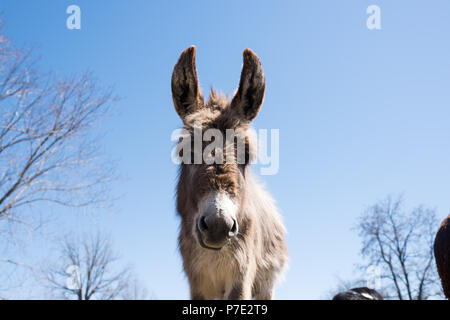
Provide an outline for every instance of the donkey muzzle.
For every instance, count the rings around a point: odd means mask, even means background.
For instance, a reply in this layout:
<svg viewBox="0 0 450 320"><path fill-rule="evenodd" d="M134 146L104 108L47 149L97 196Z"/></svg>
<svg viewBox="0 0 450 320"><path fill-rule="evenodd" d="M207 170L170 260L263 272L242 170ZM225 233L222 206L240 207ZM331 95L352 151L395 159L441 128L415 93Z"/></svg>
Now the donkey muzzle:
<svg viewBox="0 0 450 320"><path fill-rule="evenodd" d="M237 235L238 231L238 225L236 219L232 217L224 215L220 213L212 213L206 212L199 217L197 221L197 227L199 239L200 244L205 248L210 249L214 249L218 250L222 248L229 240Z"/></svg>

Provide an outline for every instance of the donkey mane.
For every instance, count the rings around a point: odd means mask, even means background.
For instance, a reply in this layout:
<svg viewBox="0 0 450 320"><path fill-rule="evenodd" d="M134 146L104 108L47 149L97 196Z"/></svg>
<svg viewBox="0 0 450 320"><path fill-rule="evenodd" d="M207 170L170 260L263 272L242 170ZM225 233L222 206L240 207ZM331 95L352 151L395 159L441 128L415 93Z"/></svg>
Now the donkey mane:
<svg viewBox="0 0 450 320"><path fill-rule="evenodd" d="M214 128L222 130L238 128L243 125L246 129L249 124L242 121L239 114L231 109L231 99L227 96L219 93L214 89L212 88L207 102L203 107L188 115L184 118L185 128L189 129L194 126L195 121L201 123L207 128Z"/></svg>

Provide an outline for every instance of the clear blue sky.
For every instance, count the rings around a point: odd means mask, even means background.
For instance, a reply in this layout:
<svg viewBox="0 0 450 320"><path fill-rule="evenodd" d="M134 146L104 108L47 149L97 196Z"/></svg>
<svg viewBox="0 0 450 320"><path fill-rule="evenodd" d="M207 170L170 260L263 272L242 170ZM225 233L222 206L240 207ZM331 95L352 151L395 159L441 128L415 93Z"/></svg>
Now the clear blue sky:
<svg viewBox="0 0 450 320"><path fill-rule="evenodd" d="M197 45L197 65L201 85L205 92L213 86L231 95L238 84L244 48L250 47L261 57L267 80L265 103L254 124L256 128L280 128L280 169L278 175L262 177L281 209L288 231L288 245L291 263L285 281L278 286L275 297L282 299L316 299L333 286L337 276L348 279L352 276L354 263L358 262L359 240L351 228L363 209L390 193L403 193L409 207L421 203L437 208L440 219L450 212L450 40L450 2L446 0L424 1L213 1L129 1L45 0L33 1L1 0L0 7L6 26L5 32L18 46L34 46L36 54L42 57L40 67L67 75L91 69L104 85L114 85L116 93L123 98L115 105L114 114L104 122L102 128L106 133L102 142L107 156L117 160L123 179L113 185L114 192L123 196L116 202L114 213L95 216L79 214L63 209L59 212L70 231L94 225L113 234L116 247L133 266L143 282L158 299L188 298L188 286L183 274L176 243L179 222L175 212L174 195L177 167L170 160L172 130L180 126L181 122L173 108L170 89L170 79L173 66L182 50L192 44ZM366 9L371 3L381 6L382 31L369 31L366 27ZM82 12L82 30L66 30L66 7L72 4L80 5Z"/></svg>

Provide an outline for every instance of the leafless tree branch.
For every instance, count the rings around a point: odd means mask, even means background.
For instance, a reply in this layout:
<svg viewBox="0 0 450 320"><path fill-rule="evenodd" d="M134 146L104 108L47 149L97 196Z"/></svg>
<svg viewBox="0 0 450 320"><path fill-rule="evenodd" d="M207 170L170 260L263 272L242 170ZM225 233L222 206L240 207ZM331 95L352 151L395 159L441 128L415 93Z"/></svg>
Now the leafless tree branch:
<svg viewBox="0 0 450 320"><path fill-rule="evenodd" d="M104 160L99 151L98 137L94 136L94 129L108 112L109 107L114 100L112 90L99 87L96 80L90 72L67 78L61 78L38 71L32 50L22 50L14 46L3 32L3 25L0 16L0 237L0 245L6 246L18 239L22 233L11 231L20 227L32 232L42 225L43 220L38 209L40 204L49 203L71 207L97 207L109 205L108 182L115 177L113 165ZM24 268L24 264L18 262L12 265L11 260L0 260L1 274L5 269ZM0 281L0 288L5 287L4 281Z"/></svg>
<svg viewBox="0 0 450 320"><path fill-rule="evenodd" d="M56 264L43 272L45 280L51 290L58 295L65 299L88 300L98 300L129 299L134 296L129 292L135 292L137 298L144 298L143 292L145 292L139 284L133 278L130 269L126 267L120 267L118 256L113 251L110 239L98 233L93 236L86 236L81 239L75 239L67 237L61 241L60 248L61 255Z"/></svg>
<svg viewBox="0 0 450 320"><path fill-rule="evenodd" d="M2 33L0 20L0 223L15 215L17 209L38 202L50 202L75 207L98 205L107 201L106 183L115 176L111 165L101 160L95 138L90 131L108 111L108 107L113 100L112 91L99 88L92 74L88 72L79 77L60 79L39 73L35 69L30 50L25 52L12 46L11 42Z"/></svg>
<svg viewBox="0 0 450 320"><path fill-rule="evenodd" d="M421 300L441 296L433 255L433 246L434 236L438 223L434 210L420 206L408 213L403 210L403 197L393 200L391 196L372 206L360 217L356 228L362 240L361 254L368 263L362 267L377 266L382 270L381 276L388 284L387 290L391 298L415 300Z"/></svg>

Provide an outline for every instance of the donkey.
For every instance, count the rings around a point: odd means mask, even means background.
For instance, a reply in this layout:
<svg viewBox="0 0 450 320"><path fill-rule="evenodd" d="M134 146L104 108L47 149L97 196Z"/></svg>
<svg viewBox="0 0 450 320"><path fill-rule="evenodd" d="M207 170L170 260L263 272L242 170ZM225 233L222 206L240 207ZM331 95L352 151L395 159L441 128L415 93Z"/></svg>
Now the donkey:
<svg viewBox="0 0 450 320"><path fill-rule="evenodd" d="M231 100L221 95L212 89L206 105L200 91L195 63L196 47L192 46L183 51L174 68L171 83L173 102L177 112L184 124L183 130L193 136L196 122L202 131L212 128L224 133L230 129L235 130L245 146L244 161L239 162L237 157L227 157L226 162L209 164L203 162L194 164L181 162L177 190L177 211L181 218L181 224L179 238L179 247L183 260L183 266L189 280L191 299L272 299L276 278L282 271L288 260L284 225L271 197L251 175L249 164L254 157L254 145L250 125L262 106L265 89L265 79L263 69L258 58L252 50L247 49L243 52L244 62L238 89ZM215 151L233 150L233 156L237 148L236 140L224 142L222 150ZM201 148L205 148L202 141ZM179 144L183 143L181 137Z"/></svg>

